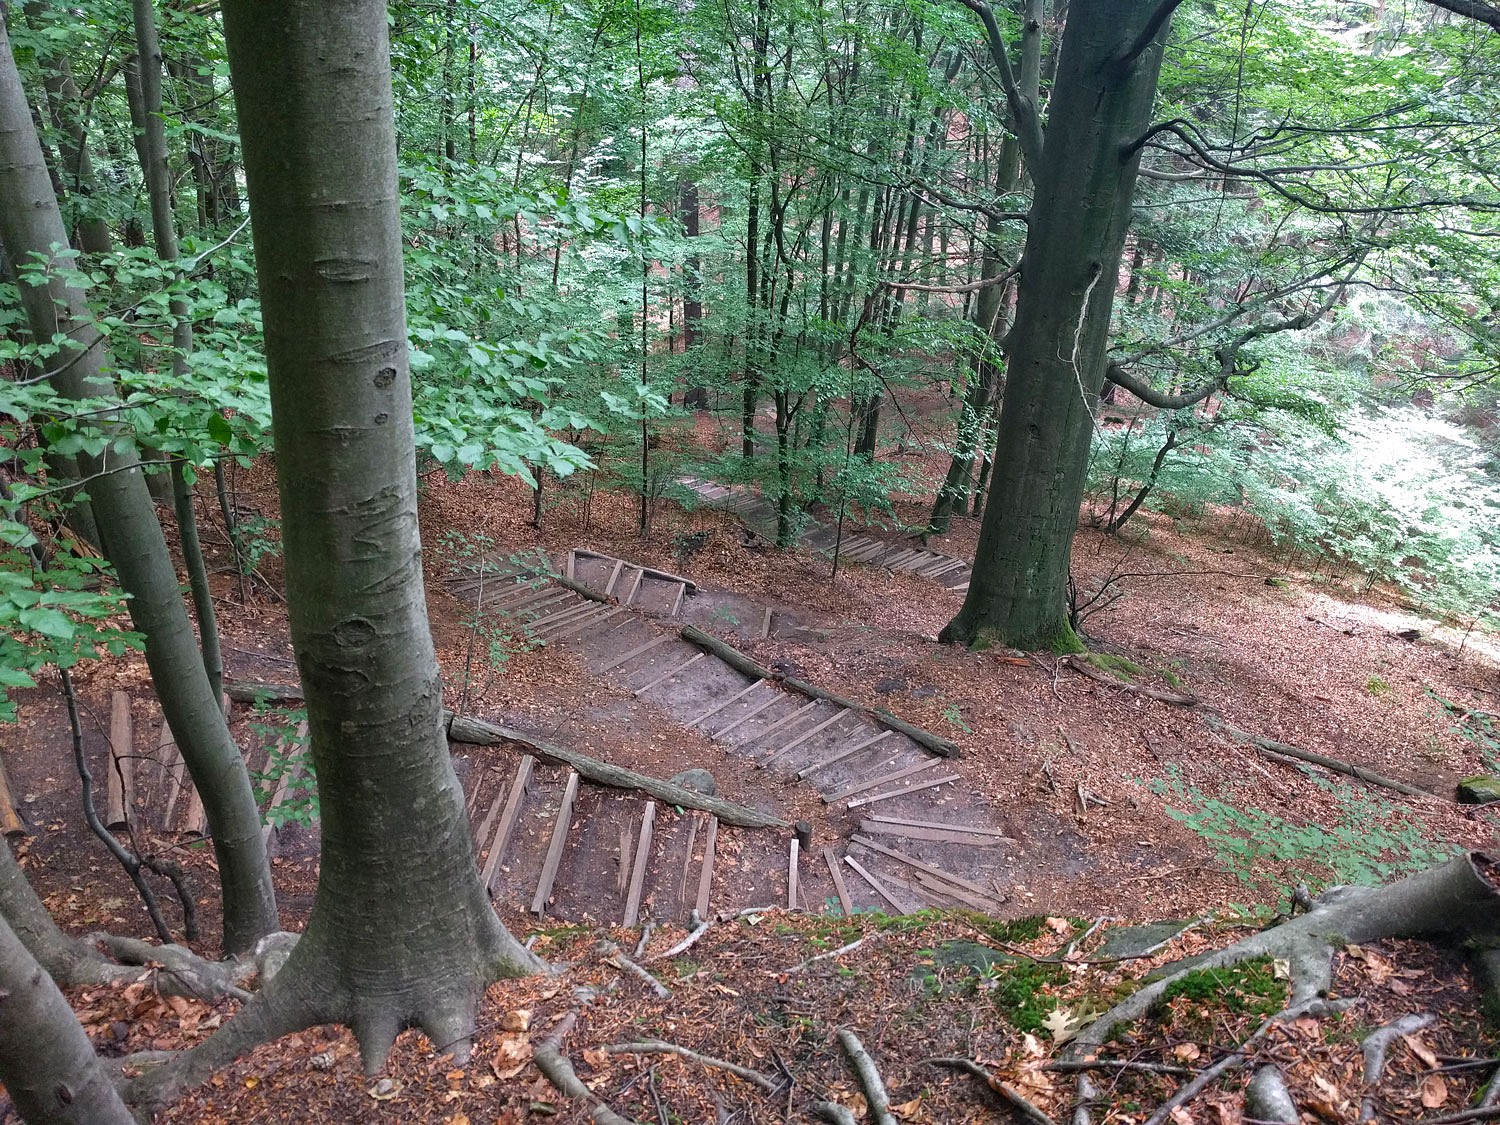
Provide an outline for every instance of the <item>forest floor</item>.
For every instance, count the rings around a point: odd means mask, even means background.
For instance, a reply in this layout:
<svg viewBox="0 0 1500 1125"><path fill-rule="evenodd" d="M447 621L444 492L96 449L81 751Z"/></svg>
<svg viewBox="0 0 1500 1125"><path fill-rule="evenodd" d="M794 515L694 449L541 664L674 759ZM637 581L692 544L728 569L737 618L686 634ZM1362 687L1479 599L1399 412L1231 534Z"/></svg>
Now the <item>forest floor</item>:
<svg viewBox="0 0 1500 1125"><path fill-rule="evenodd" d="M1189 522L1142 514L1119 538L1080 530L1073 557L1080 590L1113 578L1117 592L1082 622L1101 673L1126 675L1119 688L1077 673L1055 657L955 650L935 642L963 596L911 575L844 563L832 581L828 559L747 542L730 513L660 504L650 538L638 538L633 497L551 484L542 529L530 527L531 493L513 479L474 474L459 482L426 477L423 516L430 608L449 701L470 715L556 736L593 755L659 777L707 765L727 798L766 808L765 777L657 710L610 704L577 651L532 645L484 627L443 582L476 554L586 548L686 575L702 588L693 619L769 664L893 712L960 745L963 790L995 811L1016 845L996 889L1003 919L925 912L910 919L765 911L716 923L691 950L651 966L673 991L658 1000L595 948L604 931L526 915L520 899L496 901L507 921L567 970L560 976L493 987L473 1064L459 1068L408 1033L382 1081L362 1079L348 1033L322 1028L263 1047L181 1102L163 1121L582 1121L530 1064L531 1047L587 983L605 990L568 1040L586 1083L637 1121L805 1120L813 1096L859 1103L832 1030L856 1028L880 1063L903 1122L997 1120L983 1085L921 1062L943 1054L980 1060L1047 1112L1064 1113L1072 1077L1045 1071L1051 1033L1154 964L1228 942L1260 908L1284 906L1290 886L1394 878L1460 848L1496 846L1500 823L1493 811L1410 797L1277 761L1217 732L1208 717L1450 796L1458 779L1493 769L1470 713L1496 710L1500 665L1492 639L1428 619L1395 596L1270 550L1258 525L1212 513ZM1295 1092L1326 1121L1356 1120L1360 1034L1420 1002L1444 1016L1390 1065L1387 1118L1413 1121L1462 1106L1480 1071L1443 1072L1429 1057L1494 1054L1466 968L1426 948L1395 946L1341 954L1340 982L1356 977L1366 1008L1285 1035ZM80 822L64 710L47 687L19 695L20 723L0 733L0 747L31 836L15 842L24 866L65 928L150 934L132 891ZM1211 1003L1175 1005L1127 1045L1135 1057L1188 1065L1245 1038L1279 987L1253 975L1217 981ZM232 1010L137 991L88 990L73 997L88 1029L108 1055L192 1044ZM244 596L225 575L218 578L228 674L234 678L288 683L294 676L274 556ZM1068 964L975 965L976 945L1058 955L1101 918L1138 922L1216 917L1127 966L1076 964L1101 936L1079 942ZM130 691L143 718L150 691L140 662L89 666L75 674L88 717L84 748L100 771L111 691ZM299 929L316 880L316 838L287 831L276 862L284 924ZM766 1071L777 1095L675 1057L603 1052L603 1045L649 1036ZM1134 1072L1112 1081L1095 1120L1135 1121L1178 1080ZM215 950L212 860L203 844L141 836L181 857L202 893L203 950ZM1173 1120L1237 1123L1239 1079L1229 1079ZM274 517L274 480L263 466L236 482L241 505ZM830 814L787 797L774 807L813 820L819 841L847 830ZM934 549L972 559L977 527L963 518ZM686 932L682 923L657 929L638 956L659 955ZM461 750L481 776L504 769L507 753ZM794 965L867 934L858 956ZM234 727L246 744L268 736L242 707ZM762 641L753 626L768 607L784 625ZM1195 708L1169 704L1135 688L1196 696ZM641 931L612 931L628 954ZM898 503L902 520L921 522L918 506ZM860 531L905 542L897 529Z"/></svg>

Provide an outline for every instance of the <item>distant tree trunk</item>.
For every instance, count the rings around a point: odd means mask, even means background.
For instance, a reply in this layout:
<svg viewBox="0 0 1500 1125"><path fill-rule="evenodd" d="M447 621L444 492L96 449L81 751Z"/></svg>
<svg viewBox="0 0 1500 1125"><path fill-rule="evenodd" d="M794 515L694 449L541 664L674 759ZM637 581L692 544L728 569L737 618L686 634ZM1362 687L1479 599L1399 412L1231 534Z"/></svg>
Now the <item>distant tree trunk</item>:
<svg viewBox="0 0 1500 1125"><path fill-rule="evenodd" d="M306 699L323 826L319 886L306 930L286 966L239 1016L197 1052L187 1071L213 1067L261 1038L318 1023L343 1022L355 1030L367 1069L379 1069L398 1030L420 1025L441 1049L466 1055L477 1002L490 980L532 972L539 964L501 925L478 878L461 788L453 771L442 721L439 674L427 618L421 565L386 4L381 0L347 2L227 0L223 12L249 191L271 389L291 633Z"/></svg>
<svg viewBox="0 0 1500 1125"><path fill-rule="evenodd" d="M165 716L204 803L223 887L225 947L240 953L277 928L275 902L258 811L244 760L230 737L218 697L212 693L178 585L177 576L132 446L121 452L111 449L108 466L100 457L79 457L108 557L126 594L134 628L146 637L146 657ZM0 26L0 239L12 259L40 254L51 260L68 241L6 36ZM72 337L76 360L60 367L51 380L61 395L73 399L113 400L116 391L105 373L105 349L90 324L82 294L55 271L44 286L21 286L21 297L34 338L51 340L58 332Z"/></svg>
<svg viewBox="0 0 1500 1125"><path fill-rule="evenodd" d="M696 252L691 252L685 261L683 267L683 351L685 356L701 344L703 314L701 272L701 260ZM691 180L684 180L680 187L679 210L686 237L696 239L700 233L700 211L697 184ZM706 410L709 404L707 387L703 386L699 360L694 359L682 405L687 409Z"/></svg>
<svg viewBox="0 0 1500 1125"><path fill-rule="evenodd" d="M0 1080L23 1119L30 1125L134 1125L134 1120L104 1069L67 999L3 918L0 918Z"/></svg>
<svg viewBox="0 0 1500 1125"><path fill-rule="evenodd" d="M996 643L1026 649L1078 647L1067 617L1066 586L1093 425L1093 411L1102 382L1111 309L1132 205L1140 152L1126 149L1149 125L1166 25L1134 57L1124 57L1158 7L1158 0L1074 0L1069 11L1039 166L1032 169L1035 191L1020 273L1016 322L1009 335L1007 385L997 430L997 454L970 587L959 613L942 631L942 640L970 645Z"/></svg>

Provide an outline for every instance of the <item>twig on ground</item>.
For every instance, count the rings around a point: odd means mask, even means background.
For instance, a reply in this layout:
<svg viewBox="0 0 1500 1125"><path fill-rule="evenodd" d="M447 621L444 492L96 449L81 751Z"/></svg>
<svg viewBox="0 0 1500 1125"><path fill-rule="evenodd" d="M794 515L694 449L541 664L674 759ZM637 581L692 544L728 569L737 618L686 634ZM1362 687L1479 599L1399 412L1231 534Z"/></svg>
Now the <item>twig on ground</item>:
<svg viewBox="0 0 1500 1125"><path fill-rule="evenodd" d="M1066 961L1077 947L1083 944L1106 923L1114 919L1107 917L1100 917L1081 935L1068 942L1056 955Z"/></svg>
<svg viewBox="0 0 1500 1125"><path fill-rule="evenodd" d="M700 919L695 909L691 915L694 926L691 932L682 940L666 950L649 958L650 962L665 960L679 955L690 948L708 932L712 925L712 921Z"/></svg>
<svg viewBox="0 0 1500 1125"><path fill-rule="evenodd" d="M642 928L641 934L632 956L637 959L641 958L647 947L655 927L655 922L647 921Z"/></svg>
<svg viewBox="0 0 1500 1125"><path fill-rule="evenodd" d="M601 950L609 955L605 958L607 963L638 978L650 988L659 999L668 999L671 995L671 990L646 969L626 956L612 942L603 942L600 946Z"/></svg>
<svg viewBox="0 0 1500 1125"><path fill-rule="evenodd" d="M960 1057L939 1057L923 1060L926 1064L961 1070L979 1079L994 1093L1034 1125L1056 1125L1053 1119L1029 1100L1011 1088L988 1070L969 1059Z"/></svg>
<svg viewBox="0 0 1500 1125"><path fill-rule="evenodd" d="M857 1036L847 1028L839 1028L838 1036L865 1097L872 1121L877 1125L898 1125L892 1113L889 1098L877 1067Z"/></svg>
<svg viewBox="0 0 1500 1125"><path fill-rule="evenodd" d="M867 941L877 940L882 935L878 932L869 934L836 949L825 951L781 971L784 975L800 972L815 963L823 960L837 957L853 951L861 946Z"/></svg>
<svg viewBox="0 0 1500 1125"><path fill-rule="evenodd" d="M568 1057L562 1051L562 1043L576 1023L579 1013L576 1009L562 1018L547 1037L533 1047L533 1058L538 1068L558 1091L591 1107L591 1119L598 1125L639 1125L637 1123L616 1113L605 1104L582 1082Z"/></svg>
<svg viewBox="0 0 1500 1125"><path fill-rule="evenodd" d="M645 1041L611 1044L602 1049L609 1053L657 1054L672 1054L707 1067L723 1070L773 1095L779 1092L782 1086L781 1082L763 1073L729 1061L701 1054L686 1047L662 1040L647 1040Z"/></svg>
<svg viewBox="0 0 1500 1125"><path fill-rule="evenodd" d="M1067 1073L1080 1073L1088 1071L1108 1071L1137 1070L1142 1072L1184 1077L1191 1076L1197 1072L1189 1068L1174 1065L1143 1061L1094 1059L1093 1060L1057 1061L1044 1064L1038 1069L1045 1071Z"/></svg>
<svg viewBox="0 0 1500 1125"><path fill-rule="evenodd" d="M1397 1038L1415 1033L1431 1024L1435 1018L1431 1013L1414 1013L1403 1016L1384 1025L1365 1038L1361 1047L1364 1062L1363 1077L1366 1093L1362 1100L1358 1121L1363 1122L1375 1120L1378 1112L1376 1090L1383 1073L1389 1048Z"/></svg>

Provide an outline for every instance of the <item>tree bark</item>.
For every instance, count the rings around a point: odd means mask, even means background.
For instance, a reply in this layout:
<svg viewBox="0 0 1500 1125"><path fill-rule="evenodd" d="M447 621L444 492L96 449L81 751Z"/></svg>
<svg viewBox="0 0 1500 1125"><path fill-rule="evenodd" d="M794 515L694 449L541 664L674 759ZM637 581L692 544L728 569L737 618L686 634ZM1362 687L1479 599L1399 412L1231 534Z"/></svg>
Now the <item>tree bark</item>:
<svg viewBox="0 0 1500 1125"><path fill-rule="evenodd" d="M1098 394L1103 382L1108 328L1126 231L1130 220L1139 153L1121 155L1148 124L1160 67L1162 30L1136 55L1128 51L1157 9L1156 0L1076 0L1070 7L1039 167L1031 168L1036 189L1020 271L1017 318L1009 337L1006 391L997 429L997 453L969 591L961 610L940 635L944 641L974 646L996 643L1022 648L1075 650L1080 646L1067 619L1066 585Z"/></svg>
<svg viewBox="0 0 1500 1125"><path fill-rule="evenodd" d="M493 912L476 869L461 789L452 769L443 728L438 669L427 620L421 566L386 5L378 0L329 5L307 0L276 4L231 0L222 7L242 139L263 308L283 529L290 627L307 705L322 817L322 861L317 894L304 936L284 969L244 1013L244 1025L202 1056L207 1066L263 1036L322 1022L343 1021L356 1032L367 1069L380 1068L399 1029L420 1025L441 1049L466 1055L478 998L492 979L531 972L541 964L509 935Z"/></svg>
<svg viewBox="0 0 1500 1125"><path fill-rule="evenodd" d="M146 636L146 657L163 711L205 805L223 886L225 947L232 953L249 949L258 938L277 929L275 899L254 796L245 763L228 732L218 698L210 689L168 549L149 496L133 444L127 440L103 457L79 456L107 555L125 592L134 628ZM51 258L68 243L6 36L0 27L0 238L13 261L39 253ZM53 385L65 398L112 402L116 391L104 371L105 348L91 326L82 294L56 273L45 286L21 286L21 297L34 338L48 341L61 332L73 340L74 354L53 376Z"/></svg>
<svg viewBox="0 0 1500 1125"><path fill-rule="evenodd" d="M0 916L28 951L58 983L70 986L103 984L123 976L118 966L112 965L88 944L65 934L59 929L30 885L7 845L0 845Z"/></svg>
<svg viewBox="0 0 1500 1125"><path fill-rule="evenodd" d="M133 1118L106 1073L65 996L4 920L0 917L0 1080L24 1120L32 1125L134 1125Z"/></svg>

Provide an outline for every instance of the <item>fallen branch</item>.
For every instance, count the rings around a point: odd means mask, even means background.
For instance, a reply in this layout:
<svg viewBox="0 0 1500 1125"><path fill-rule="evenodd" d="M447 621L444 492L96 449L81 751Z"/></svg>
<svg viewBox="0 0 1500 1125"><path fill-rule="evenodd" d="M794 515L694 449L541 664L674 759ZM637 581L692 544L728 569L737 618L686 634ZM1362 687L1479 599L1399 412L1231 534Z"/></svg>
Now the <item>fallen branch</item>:
<svg viewBox="0 0 1500 1125"><path fill-rule="evenodd" d="M820 953L782 971L782 973L787 975L799 972L813 964L823 960L837 957L853 951L861 946L868 940L877 939L881 936L880 932L875 932L848 943L838 948Z"/></svg>
<svg viewBox="0 0 1500 1125"><path fill-rule="evenodd" d="M665 960L679 955L689 949L708 932L712 925L711 920L700 919L694 909L692 916L694 927L685 938L668 949L650 958L651 961Z"/></svg>
<svg viewBox="0 0 1500 1125"><path fill-rule="evenodd" d="M994 1093L1014 1109L1026 1120L1036 1125L1056 1125L1054 1120L1029 1100L1011 1088L988 1070L969 1059L961 1057L942 1057L923 1060L927 1064L961 1070L981 1080Z"/></svg>
<svg viewBox="0 0 1500 1125"><path fill-rule="evenodd" d="M1282 1125L1300 1125L1300 1114L1287 1088L1283 1075L1277 1066L1267 1063L1256 1070L1246 1090L1245 1101L1245 1111L1256 1119Z"/></svg>
<svg viewBox="0 0 1500 1125"><path fill-rule="evenodd" d="M907 737L929 752L943 758L959 758L962 750L954 742L902 720L883 709L865 705L794 677L788 676L763 666L735 647L691 625L683 625L680 630L682 639L706 650L751 678L779 682L791 689L809 697L820 699L868 716L878 723Z"/></svg>
<svg viewBox="0 0 1500 1125"><path fill-rule="evenodd" d="M640 1042L613 1044L602 1048L608 1053L653 1054L673 1054L706 1067L723 1070L773 1095L782 1090L782 1083L763 1073L726 1060L704 1055L680 1045L660 1040L649 1040Z"/></svg>
<svg viewBox="0 0 1500 1125"><path fill-rule="evenodd" d="M669 804L710 812L724 823L753 828L789 828L788 822L753 809L596 759L570 748L542 741L520 731L445 711L449 740L478 745L504 745L519 746L542 758L568 765L585 778L601 785L639 790Z"/></svg>
<svg viewBox="0 0 1500 1125"><path fill-rule="evenodd" d="M1136 693L1151 699L1178 706L1195 707L1201 702L1197 696L1190 693L1178 693L1137 684L1114 677L1093 667L1085 658L1071 655L1061 658L1060 663L1086 677L1111 687Z"/></svg>
<svg viewBox="0 0 1500 1125"><path fill-rule="evenodd" d="M639 1124L616 1113L605 1104L582 1082L568 1057L562 1051L562 1043L577 1022L578 1012L574 1011L563 1017L549 1035L533 1047L533 1058L537 1067L558 1091L591 1107L590 1118L598 1125L637 1125Z"/></svg>
<svg viewBox="0 0 1500 1125"><path fill-rule="evenodd" d="M814 1107L814 1112L820 1119L833 1125L858 1125L858 1121L853 1112L846 1107L834 1102L825 1101L817 1103Z"/></svg>
<svg viewBox="0 0 1500 1125"><path fill-rule="evenodd" d="M633 960L625 956L619 948L610 942L603 942L600 948L609 954L605 962L616 968L635 976L649 987L659 999L669 999L672 992L656 977Z"/></svg>
<svg viewBox="0 0 1500 1125"><path fill-rule="evenodd" d="M899 1125L892 1113L889 1098L877 1068L858 1037L847 1028L839 1028L838 1036L864 1095L873 1122L877 1125Z"/></svg>
<svg viewBox="0 0 1500 1125"><path fill-rule="evenodd" d="M1245 731L1225 721L1220 715L1208 714L1207 719L1210 726L1272 757L1290 758L1321 766L1326 769L1411 796L1426 797L1442 801L1447 800L1435 793L1345 762Z"/></svg>
<svg viewBox="0 0 1500 1125"><path fill-rule="evenodd" d="M1044 1071L1066 1073L1075 1073L1089 1071L1113 1071L1134 1070L1150 1073L1181 1077L1191 1076L1196 1072L1187 1067L1144 1061L1087 1059L1089 1060L1064 1060L1046 1063L1038 1068Z"/></svg>

